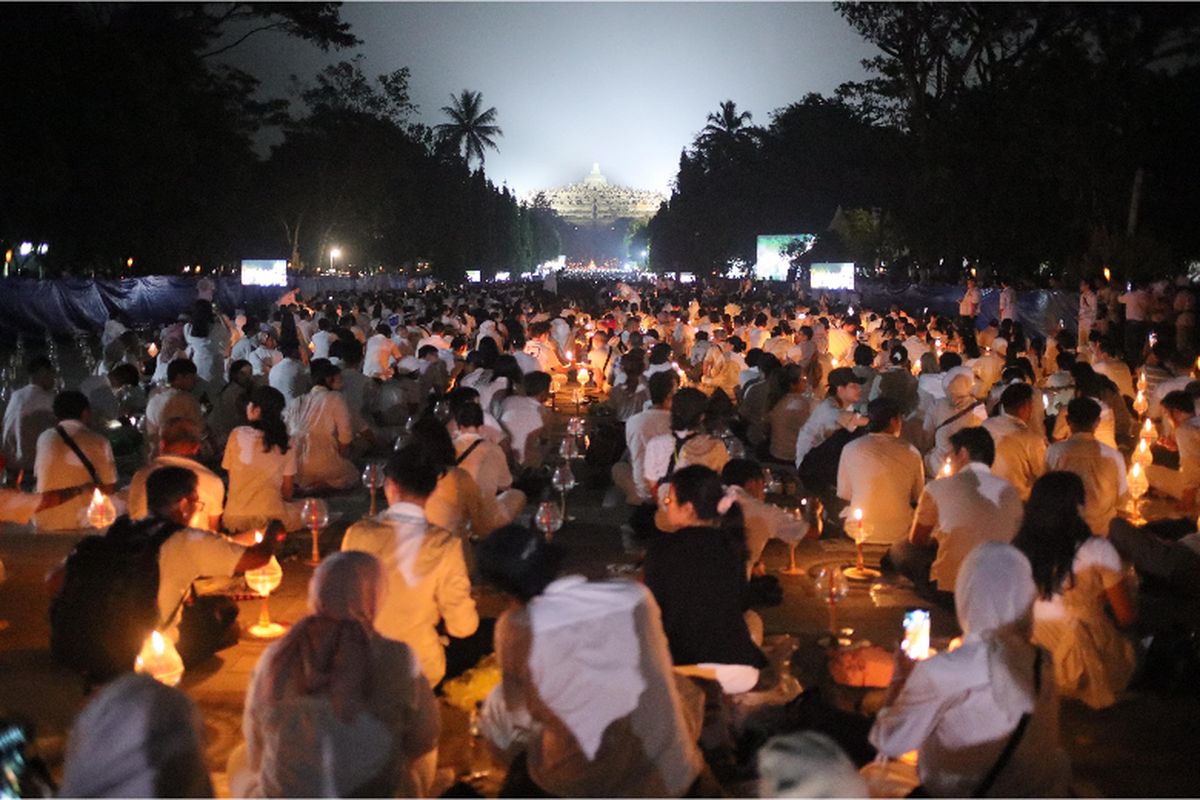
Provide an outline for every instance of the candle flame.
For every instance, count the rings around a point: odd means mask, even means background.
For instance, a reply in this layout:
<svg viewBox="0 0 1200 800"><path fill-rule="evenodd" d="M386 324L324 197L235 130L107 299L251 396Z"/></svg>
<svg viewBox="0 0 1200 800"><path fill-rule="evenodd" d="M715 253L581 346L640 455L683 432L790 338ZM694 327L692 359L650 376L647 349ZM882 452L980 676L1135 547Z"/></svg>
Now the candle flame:
<svg viewBox="0 0 1200 800"><path fill-rule="evenodd" d="M952 473L951 459L948 457L946 459L942 469L942 473L943 477L949 477Z"/></svg>
<svg viewBox="0 0 1200 800"><path fill-rule="evenodd" d="M1104 267L1103 272L1106 283L1111 281L1111 272L1108 267Z"/></svg>
<svg viewBox="0 0 1200 800"><path fill-rule="evenodd" d="M161 634L156 630L151 633L151 646L153 653L157 656L162 656L165 652L165 642Z"/></svg>
<svg viewBox="0 0 1200 800"><path fill-rule="evenodd" d="M577 381L580 383L584 383L588 382L589 378L589 371L585 368L580 368L577 373Z"/></svg>
<svg viewBox="0 0 1200 800"><path fill-rule="evenodd" d="M263 531L255 531L254 537L255 539L255 543L258 544L262 543L264 536Z"/></svg>
<svg viewBox="0 0 1200 800"><path fill-rule="evenodd" d="M856 522L861 522L863 519L863 510L860 508L855 508L853 512L853 516Z"/></svg>

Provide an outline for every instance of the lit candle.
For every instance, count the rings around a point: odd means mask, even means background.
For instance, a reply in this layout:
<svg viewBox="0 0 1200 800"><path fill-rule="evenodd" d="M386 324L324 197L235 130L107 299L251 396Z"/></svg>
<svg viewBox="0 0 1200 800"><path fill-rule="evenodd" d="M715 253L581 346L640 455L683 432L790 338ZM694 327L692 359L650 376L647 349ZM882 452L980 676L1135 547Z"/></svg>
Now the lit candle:
<svg viewBox="0 0 1200 800"><path fill-rule="evenodd" d="M1135 464L1139 464L1144 467L1150 465L1153 461L1153 457L1148 439L1141 438L1131 458Z"/></svg>
<svg viewBox="0 0 1200 800"><path fill-rule="evenodd" d="M150 675L154 679L168 686L174 686L178 684L184 672L183 662L173 643L155 629L145 641L135 661L134 667L136 672Z"/></svg>
<svg viewBox="0 0 1200 800"><path fill-rule="evenodd" d="M97 487L94 490L92 499L87 510L87 519L92 528L105 528L112 524L116 517L116 510L112 500Z"/></svg>
<svg viewBox="0 0 1200 800"><path fill-rule="evenodd" d="M157 346L153 341L147 347L147 351L149 356L153 358L157 357L159 350Z"/></svg>
<svg viewBox="0 0 1200 800"><path fill-rule="evenodd" d="M837 368L839 364L839 360L836 358L832 358L831 360L831 364L833 368Z"/></svg>
<svg viewBox="0 0 1200 800"><path fill-rule="evenodd" d="M1155 426L1150 418L1146 418L1140 435L1142 439L1152 440L1157 438L1157 432Z"/></svg>
<svg viewBox="0 0 1200 800"><path fill-rule="evenodd" d="M1104 278L1106 282L1111 282L1111 272L1109 267L1104 267L1103 270Z"/></svg>
<svg viewBox="0 0 1200 800"><path fill-rule="evenodd" d="M941 473L942 477L948 477L952 475L952 470L951 461L950 457L947 457L942 468Z"/></svg>
<svg viewBox="0 0 1200 800"><path fill-rule="evenodd" d="M587 383L590 377L589 372L586 368L580 367L577 373L577 381L582 384Z"/></svg>

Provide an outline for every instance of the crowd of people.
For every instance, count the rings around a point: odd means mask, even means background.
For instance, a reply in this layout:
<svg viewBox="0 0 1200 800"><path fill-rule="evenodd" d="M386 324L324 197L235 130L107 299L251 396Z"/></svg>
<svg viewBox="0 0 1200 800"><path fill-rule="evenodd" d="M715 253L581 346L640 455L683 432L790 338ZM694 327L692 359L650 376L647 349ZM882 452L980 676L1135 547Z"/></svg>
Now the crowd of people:
<svg viewBox="0 0 1200 800"><path fill-rule="evenodd" d="M150 548L159 570L148 625L173 643L189 668L237 640L236 610L203 590L200 578L228 578L268 565L287 532L303 529L302 500L358 487L363 464L382 461L383 511L353 523L309 584L310 613L263 653L246 694L243 743L229 760L230 788L236 796L424 796L433 791L440 723L434 692L462 670L461 660L494 650L503 677L480 711L480 730L510 764L504 790L511 796L714 796L730 788L728 701L767 681L762 621L750 602L768 542L843 536L886 549L880 565L930 602L955 611L963 634L953 649L916 662L898 653L886 700L864 745L891 759L917 750L920 788L935 796L1063 796L1072 780L1057 728L1061 696L1101 709L1120 701L1139 665L1133 568L1161 591L1194 596L1200 571L1200 534L1145 525L1137 502L1148 489L1194 520L1200 476L1194 297L1187 286L1081 287L1078 318L1046 332L1026 329L1011 286L1003 285L998 319L979 319L980 291L969 279L956 316L864 306L857 296L813 296L761 283L676 285L665 279L643 284L564 284L557 295L524 285L297 298L227 316L206 299L162 329L136 331L110 319L92 373L65 387L56 356L30 357L4 411L2 438L7 488L0 490L0 517L49 533L88 529L99 496L123 512L102 537L114 546ZM81 672L99 690L77 721L64 767L63 793L84 796L209 794L194 706L131 667L122 654ZM590 398L588 460L612 480L607 499L641 557L640 580L591 581L563 571L564 549L528 524L564 435L555 400L565 387ZM843 750L820 732L782 736L758 750L759 789L773 796L849 796L868 790ZM52 646L70 650L69 601L86 555L79 547L53 577ZM482 584L510 599L498 621L481 620L474 597Z"/></svg>

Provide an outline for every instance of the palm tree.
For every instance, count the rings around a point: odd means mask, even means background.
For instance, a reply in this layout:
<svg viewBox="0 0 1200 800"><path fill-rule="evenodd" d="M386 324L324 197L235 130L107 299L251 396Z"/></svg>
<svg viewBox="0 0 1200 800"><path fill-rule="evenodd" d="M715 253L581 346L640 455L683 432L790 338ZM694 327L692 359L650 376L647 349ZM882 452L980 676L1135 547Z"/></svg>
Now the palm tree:
<svg viewBox="0 0 1200 800"><path fill-rule="evenodd" d="M484 158L484 148L499 149L493 137L503 136L502 130L495 124L497 113L495 106L481 111L482 97L480 92L474 92L464 89L459 96L451 96L451 105L440 109L450 118L451 122L437 125L436 130L443 139L453 144L456 150L462 153L469 165L475 159L482 165Z"/></svg>
<svg viewBox="0 0 1200 800"><path fill-rule="evenodd" d="M738 112L734 101L728 100L720 103L719 112L707 114L707 124L701 132L700 139L703 143L711 145L720 144L732 144L751 141L757 136L757 130L750 125L752 115L749 111Z"/></svg>

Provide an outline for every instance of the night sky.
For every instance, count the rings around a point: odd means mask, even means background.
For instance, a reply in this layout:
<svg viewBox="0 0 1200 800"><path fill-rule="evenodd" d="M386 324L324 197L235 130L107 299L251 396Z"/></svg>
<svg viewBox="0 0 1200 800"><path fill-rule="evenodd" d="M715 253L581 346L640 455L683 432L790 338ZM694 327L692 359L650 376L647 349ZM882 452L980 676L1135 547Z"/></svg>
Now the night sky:
<svg viewBox="0 0 1200 800"><path fill-rule="evenodd" d="M363 53L368 76L409 66L412 98L419 108L417 120L432 125L445 121L440 111L451 95L465 88L482 91L485 105L496 105L503 133L499 152L489 151L486 163L488 177L520 193L579 180L597 161L610 182L665 191L677 168L679 154L723 100L732 99L759 124L768 124L770 112L811 92L830 93L839 83L864 77L859 61L874 54L827 3L345 3L341 13L363 43L358 50L324 53L305 42L269 34L258 35L230 54L230 61L262 79L264 93L283 97L289 90L289 74L309 78L326 64Z"/></svg>

